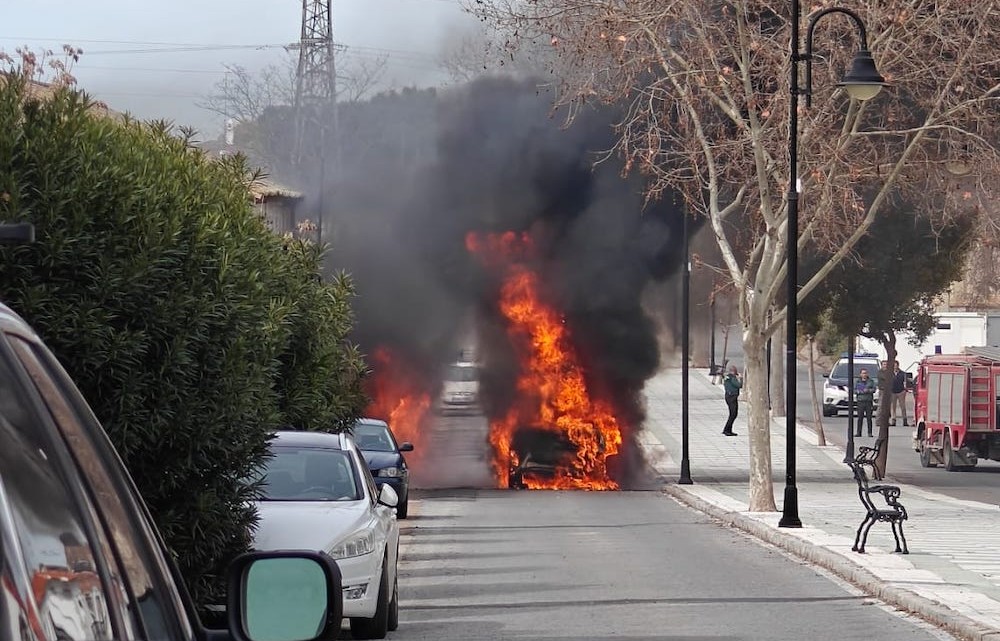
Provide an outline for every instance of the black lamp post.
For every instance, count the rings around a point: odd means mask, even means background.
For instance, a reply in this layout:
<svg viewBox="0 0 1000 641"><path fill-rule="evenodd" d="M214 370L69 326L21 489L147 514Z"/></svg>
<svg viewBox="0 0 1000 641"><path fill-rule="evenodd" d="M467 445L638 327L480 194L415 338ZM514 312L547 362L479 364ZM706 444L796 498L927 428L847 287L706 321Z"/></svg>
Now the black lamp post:
<svg viewBox="0 0 1000 641"><path fill-rule="evenodd" d="M779 522L780 527L802 527L798 512L798 497L796 483L796 370L798 266L798 172L797 161L799 96L805 93L807 106L811 105L811 70L813 33L818 20L831 13L840 13L852 18L858 29L861 47L855 57L851 69L838 86L844 87L853 99L866 100L875 96L886 83L877 70L868 48L866 29L860 17L848 8L831 7L817 12L809 18L804 54L799 48L800 0L791 0L791 13L789 144L789 186L787 194L787 256L786 365L786 479L782 516ZM805 91L799 89L799 64L802 60L806 62Z"/></svg>
<svg viewBox="0 0 1000 641"><path fill-rule="evenodd" d="M689 448L689 380L690 322L689 316L690 296L690 267L688 221L688 214L683 212L683 241L682 305L683 307L682 320L682 454L679 484L693 484L690 473Z"/></svg>

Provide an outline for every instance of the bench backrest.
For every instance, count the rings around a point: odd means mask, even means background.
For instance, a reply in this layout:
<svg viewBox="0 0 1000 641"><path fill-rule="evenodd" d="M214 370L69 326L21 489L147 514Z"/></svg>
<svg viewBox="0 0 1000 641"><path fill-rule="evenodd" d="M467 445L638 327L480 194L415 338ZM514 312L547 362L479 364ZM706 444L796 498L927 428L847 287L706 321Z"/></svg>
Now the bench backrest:
<svg viewBox="0 0 1000 641"><path fill-rule="evenodd" d="M871 498L869 491L869 471L865 468L870 468L872 478L875 472L875 466L873 461L857 458L848 464L851 468L855 479L858 485L859 498L866 508L870 510L876 510L877 508Z"/></svg>

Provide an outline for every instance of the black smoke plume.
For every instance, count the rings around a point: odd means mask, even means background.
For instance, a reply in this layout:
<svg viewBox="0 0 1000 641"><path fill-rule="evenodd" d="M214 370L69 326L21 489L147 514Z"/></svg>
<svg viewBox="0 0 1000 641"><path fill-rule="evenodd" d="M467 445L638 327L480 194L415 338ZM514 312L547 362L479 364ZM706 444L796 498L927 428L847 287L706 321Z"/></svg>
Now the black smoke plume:
<svg viewBox="0 0 1000 641"><path fill-rule="evenodd" d="M340 169L323 194L332 217L324 222L325 238L332 246L328 266L349 271L357 284L357 339L367 352L386 345L425 371L427 381L434 381L444 362L454 359L462 333L473 328L490 367L483 380L490 414L501 413L512 390L516 368L497 310L498 280L464 246L467 233L530 232L538 249L534 264L555 307L563 312L593 391L613 402L625 424L638 428L644 418L640 393L645 381L658 370L659 355L656 326L640 306L642 291L652 281L666 277L680 266L681 207L668 197L644 206L642 180L621 177L621 164L613 157L593 166L601 152L613 146L614 109L586 109L568 129L551 112L552 96L531 81L491 78L443 91L404 91L341 107Z"/></svg>

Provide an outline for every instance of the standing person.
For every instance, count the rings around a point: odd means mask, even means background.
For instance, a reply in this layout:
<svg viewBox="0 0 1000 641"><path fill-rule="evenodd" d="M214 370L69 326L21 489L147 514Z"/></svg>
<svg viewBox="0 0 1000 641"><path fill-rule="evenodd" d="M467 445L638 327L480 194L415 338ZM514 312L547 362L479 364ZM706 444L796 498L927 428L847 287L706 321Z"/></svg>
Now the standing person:
<svg viewBox="0 0 1000 641"><path fill-rule="evenodd" d="M738 413L738 402L739 396L743 383L741 378L735 365L731 365L727 373L724 378L724 384L725 398L729 413L727 422L722 433L727 436L734 436L738 435L733 431L733 425Z"/></svg>
<svg viewBox="0 0 1000 641"><path fill-rule="evenodd" d="M860 378L856 380L854 394L859 413L855 433L856 438L861 436L862 421L867 417L867 428L869 437L873 437L873 412L875 387L875 381L870 378L867 369L860 369Z"/></svg>
<svg viewBox="0 0 1000 641"><path fill-rule="evenodd" d="M890 407L892 411L889 426L896 426L897 407L898 409L898 415L902 417L903 422L903 426L908 426L908 415L906 407L907 384L905 372L900 370L898 361L894 361L894 369L892 387L892 402Z"/></svg>

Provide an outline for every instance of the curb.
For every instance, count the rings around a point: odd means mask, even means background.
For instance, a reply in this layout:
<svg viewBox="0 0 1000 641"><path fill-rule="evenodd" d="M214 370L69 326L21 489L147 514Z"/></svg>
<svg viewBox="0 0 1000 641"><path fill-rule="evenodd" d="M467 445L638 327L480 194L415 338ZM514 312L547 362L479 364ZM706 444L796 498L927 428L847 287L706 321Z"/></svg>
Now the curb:
<svg viewBox="0 0 1000 641"><path fill-rule="evenodd" d="M720 521L725 525L738 529L784 550L808 562L821 567L854 585L867 594L936 626L960 638L970 641L1000 641L1000 629L988 627L938 602L919 595L907 589L887 585L863 567L837 553L815 544L781 532L743 514L726 510L688 492L676 484L666 484L661 491L687 506Z"/></svg>

